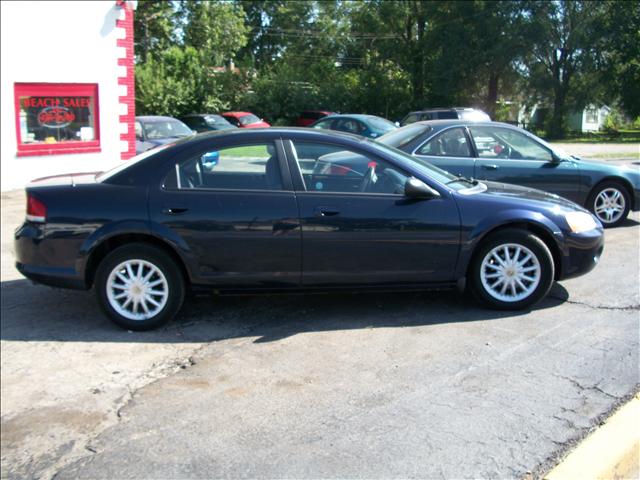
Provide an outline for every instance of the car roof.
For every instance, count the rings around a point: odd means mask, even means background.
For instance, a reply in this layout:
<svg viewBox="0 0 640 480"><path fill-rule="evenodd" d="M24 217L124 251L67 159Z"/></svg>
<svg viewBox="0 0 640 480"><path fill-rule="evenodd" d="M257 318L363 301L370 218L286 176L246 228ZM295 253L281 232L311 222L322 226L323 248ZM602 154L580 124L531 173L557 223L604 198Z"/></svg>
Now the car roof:
<svg viewBox="0 0 640 480"><path fill-rule="evenodd" d="M227 115L236 117L238 116L253 115L255 115L250 112L240 111L234 111L230 112L225 112L220 115L226 116L224 115Z"/></svg>
<svg viewBox="0 0 640 480"><path fill-rule="evenodd" d="M407 125L422 124L430 126L435 129L449 126L458 125L486 126L495 126L508 127L514 129L519 129L516 126L509 124L501 122L489 121L477 121L465 119L444 119L440 120L430 120L414 122Z"/></svg>
<svg viewBox="0 0 640 480"><path fill-rule="evenodd" d="M221 114L213 113L202 113L198 114L190 114L181 116L180 118L184 118L201 117L208 117L212 116L219 117L223 116Z"/></svg>
<svg viewBox="0 0 640 480"><path fill-rule="evenodd" d="M136 116L135 119L141 121L150 123L153 122L167 121L170 120L175 121L179 121L178 119L174 117L164 116Z"/></svg>
<svg viewBox="0 0 640 480"><path fill-rule="evenodd" d="M374 115L366 114L344 114L340 113L342 114L332 114L320 120L324 120L330 118L351 118L359 120L365 120L373 118L380 119L384 119L383 117L379 117Z"/></svg>

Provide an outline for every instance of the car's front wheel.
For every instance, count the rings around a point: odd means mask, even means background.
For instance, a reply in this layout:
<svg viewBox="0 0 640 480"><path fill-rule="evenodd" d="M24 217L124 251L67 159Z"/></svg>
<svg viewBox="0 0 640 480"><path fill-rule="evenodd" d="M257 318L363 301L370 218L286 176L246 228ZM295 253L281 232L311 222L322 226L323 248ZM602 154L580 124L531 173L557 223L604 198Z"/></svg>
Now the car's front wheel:
<svg viewBox="0 0 640 480"><path fill-rule="evenodd" d="M607 181L597 186L590 195L587 206L598 218L604 227L614 227L619 225L627 218L630 208L630 196L626 188L617 182L611 181Z"/></svg>
<svg viewBox="0 0 640 480"><path fill-rule="evenodd" d="M528 308L544 298L551 287L554 276L554 265L552 255L546 244L538 237L529 231L513 229L507 229L494 234L484 242L474 256L469 270L471 291L478 300L490 307L505 310L514 310Z"/></svg>
<svg viewBox="0 0 640 480"><path fill-rule="evenodd" d="M152 245L144 244L132 244L119 247L106 256L97 269L95 280L96 293L100 304L105 313L117 324L126 329L142 331L155 328L169 321L177 314L184 300L185 290L184 280L180 270L171 257L162 250Z"/></svg>

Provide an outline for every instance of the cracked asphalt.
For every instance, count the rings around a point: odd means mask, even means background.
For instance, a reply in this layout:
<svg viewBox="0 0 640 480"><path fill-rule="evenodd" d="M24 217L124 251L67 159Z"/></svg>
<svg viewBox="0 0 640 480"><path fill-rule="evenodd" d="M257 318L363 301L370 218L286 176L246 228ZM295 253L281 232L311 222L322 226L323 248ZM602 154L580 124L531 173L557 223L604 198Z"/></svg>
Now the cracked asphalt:
<svg viewBox="0 0 640 480"><path fill-rule="evenodd" d="M602 263L589 275L554 285L551 296L533 311L517 313L485 311L468 298L453 292L257 297L190 297L178 320L157 332L133 333L119 330L101 315L92 293L57 290L28 283L12 267L11 234L24 212L22 192L2 193L2 304L1 308L2 390L2 478L320 478L538 478L571 447L639 389L640 285L640 215L635 212L623 227L607 231Z"/></svg>

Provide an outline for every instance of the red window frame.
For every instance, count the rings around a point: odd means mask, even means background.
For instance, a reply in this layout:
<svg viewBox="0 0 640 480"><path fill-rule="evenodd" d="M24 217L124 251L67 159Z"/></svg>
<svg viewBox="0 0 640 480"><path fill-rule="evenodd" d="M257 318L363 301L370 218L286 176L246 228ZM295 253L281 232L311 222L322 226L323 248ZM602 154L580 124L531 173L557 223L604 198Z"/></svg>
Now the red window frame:
<svg viewBox="0 0 640 480"><path fill-rule="evenodd" d="M92 153L101 151L100 138L98 84L60 83L14 83L15 119L17 142L17 156L54 155L61 154ZM94 133L95 139L90 141L72 141L56 144L22 144L20 121L20 96L89 96L93 98L94 112Z"/></svg>

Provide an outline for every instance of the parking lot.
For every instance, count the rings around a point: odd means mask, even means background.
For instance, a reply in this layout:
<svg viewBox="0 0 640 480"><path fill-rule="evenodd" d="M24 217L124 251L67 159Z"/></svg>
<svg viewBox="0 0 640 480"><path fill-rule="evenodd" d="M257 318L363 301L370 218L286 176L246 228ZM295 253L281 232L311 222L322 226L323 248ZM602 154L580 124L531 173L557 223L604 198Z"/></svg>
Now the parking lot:
<svg viewBox="0 0 640 480"><path fill-rule="evenodd" d="M120 330L101 314L93 293L59 290L31 284L14 271L11 234L24 215L23 192L2 193L2 318L1 322L2 374L2 478L177 478L212 477L309 478L442 478L516 478L540 476L616 407L638 391L638 348L640 328L640 215L635 211L622 227L606 231L606 248L600 264L588 275L556 284L548 298L530 312L488 311L458 292L188 298L178 319L159 331L136 333Z"/></svg>

